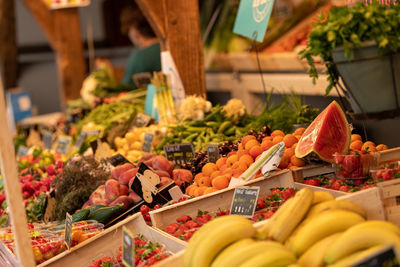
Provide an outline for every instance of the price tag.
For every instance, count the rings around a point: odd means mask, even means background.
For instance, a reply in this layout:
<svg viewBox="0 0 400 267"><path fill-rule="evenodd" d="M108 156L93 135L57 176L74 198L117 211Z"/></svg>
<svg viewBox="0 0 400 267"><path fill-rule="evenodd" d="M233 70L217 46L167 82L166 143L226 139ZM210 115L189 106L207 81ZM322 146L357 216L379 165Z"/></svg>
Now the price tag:
<svg viewBox="0 0 400 267"><path fill-rule="evenodd" d="M154 137L155 136L151 133L145 133L144 140L142 146L142 151L148 153L152 152L151 151L153 141Z"/></svg>
<svg viewBox="0 0 400 267"><path fill-rule="evenodd" d="M182 165L190 161L194 156L194 152L193 145L189 143L185 143L181 144L176 144L166 145L164 146L164 150L168 160L173 161L178 165Z"/></svg>
<svg viewBox="0 0 400 267"><path fill-rule="evenodd" d="M356 263L357 264L351 265L354 267L377 267L386 266L399 267L399 259L395 251L394 246L390 245L381 249Z"/></svg>
<svg viewBox="0 0 400 267"><path fill-rule="evenodd" d="M29 148L25 146L21 145L18 147L17 156L19 158L27 155L29 151Z"/></svg>
<svg viewBox="0 0 400 267"><path fill-rule="evenodd" d="M140 113L138 113L135 118L133 123L133 127L135 127L139 128L148 126L152 118L146 114Z"/></svg>
<svg viewBox="0 0 400 267"><path fill-rule="evenodd" d="M214 163L218 160L220 156L219 152L219 148L218 145L210 144L207 145L208 161Z"/></svg>
<svg viewBox="0 0 400 267"><path fill-rule="evenodd" d="M258 42L262 42L266 31L274 3L274 0L241 0L238 11L233 30L234 33L239 34L243 36L257 40Z"/></svg>
<svg viewBox="0 0 400 267"><path fill-rule="evenodd" d="M122 260L123 264L127 267L133 267L134 265L134 237L130 231L124 226L123 225L122 230L123 235L122 238L123 249L122 254Z"/></svg>
<svg viewBox="0 0 400 267"><path fill-rule="evenodd" d="M79 149L80 149L83 143L86 139L87 135L85 132L81 132L77 141L75 144L75 147Z"/></svg>
<svg viewBox="0 0 400 267"><path fill-rule="evenodd" d="M57 153L64 154L64 155L67 154L69 147L72 141L71 137L64 136L66 137L59 137L57 141L56 150L55 150Z"/></svg>
<svg viewBox="0 0 400 267"><path fill-rule="evenodd" d="M68 249L68 251L71 247L72 228L73 221L72 216L68 213L67 212L65 222L65 226L64 241Z"/></svg>
<svg viewBox="0 0 400 267"><path fill-rule="evenodd" d="M256 206L259 193L260 187L256 186L254 187L237 187L235 190L234 195L231 206L231 214L235 214L243 216L248 218L252 218L254 214Z"/></svg>
<svg viewBox="0 0 400 267"><path fill-rule="evenodd" d="M52 149L53 141L52 133L48 131L42 131L42 140L44 148L47 149L51 150Z"/></svg>
<svg viewBox="0 0 400 267"><path fill-rule="evenodd" d="M160 192L157 187L161 181L160 177L155 173L147 166L142 162L139 167L138 172L136 178L130 188L143 199L146 205L153 208L157 203L162 205L166 203L172 199L172 198L168 190L176 185L172 182L164 187Z"/></svg>

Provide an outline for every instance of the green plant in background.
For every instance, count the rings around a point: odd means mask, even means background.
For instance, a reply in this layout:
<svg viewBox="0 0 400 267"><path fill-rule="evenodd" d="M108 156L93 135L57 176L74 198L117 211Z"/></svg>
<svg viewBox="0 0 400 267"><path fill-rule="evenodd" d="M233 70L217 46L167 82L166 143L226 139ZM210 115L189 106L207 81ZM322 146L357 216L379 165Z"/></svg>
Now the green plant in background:
<svg viewBox="0 0 400 267"><path fill-rule="evenodd" d="M374 41L380 49L380 53L383 54L388 51L397 52L400 46L400 5L396 4L384 5L380 5L379 2L374 0L371 4L365 5L360 2L353 7L344 6L338 7L333 7L326 19L322 13L319 19L323 22L315 24L313 29L309 35L306 48L300 52L301 57L306 59L310 67L309 74L313 79L313 83L318 77L318 73L314 63L314 56L320 56L326 68L325 72L328 76L329 85L326 89L326 96L338 82L339 75L332 58L332 52L335 48L342 47L347 58L351 60L354 54L354 49L360 48L363 42Z"/></svg>

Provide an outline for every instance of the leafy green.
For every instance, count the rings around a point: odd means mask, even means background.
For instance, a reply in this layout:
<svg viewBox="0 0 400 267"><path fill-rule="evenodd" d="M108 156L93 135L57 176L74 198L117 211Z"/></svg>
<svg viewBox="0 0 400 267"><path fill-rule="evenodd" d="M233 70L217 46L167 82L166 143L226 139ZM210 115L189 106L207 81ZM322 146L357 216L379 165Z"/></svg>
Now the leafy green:
<svg viewBox="0 0 400 267"><path fill-rule="evenodd" d="M335 48L342 47L347 58L350 60L354 57L354 49L360 48L363 42L373 41L378 45L381 55L388 51L397 52L400 47L400 5L396 4L384 5L380 5L378 1L374 0L371 4L365 6L363 2L359 2L353 7L344 6L332 8L326 19L322 13L319 19L323 22L315 24L313 29L309 35L306 48L300 52L301 57L307 60L310 67L309 74L313 79L313 83L318 77L318 73L314 63L313 56L320 56L326 67L325 73L328 74L328 80L329 84L326 90L326 96L337 83L339 78L339 74L333 61L332 52Z"/></svg>

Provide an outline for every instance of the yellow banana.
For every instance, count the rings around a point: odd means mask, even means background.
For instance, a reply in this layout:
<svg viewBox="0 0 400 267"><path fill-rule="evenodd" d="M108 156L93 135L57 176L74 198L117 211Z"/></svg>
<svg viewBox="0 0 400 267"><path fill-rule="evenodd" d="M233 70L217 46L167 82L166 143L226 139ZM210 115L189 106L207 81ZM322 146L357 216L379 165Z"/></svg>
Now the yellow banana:
<svg viewBox="0 0 400 267"><path fill-rule="evenodd" d="M353 230L365 228L371 228L371 227L380 229L384 228L383 229L389 230L400 236L400 228L392 223L387 221L377 220L370 220L354 226L353 225L352 230Z"/></svg>
<svg viewBox="0 0 400 267"><path fill-rule="evenodd" d="M330 210L317 215L309 220L306 224L299 229L293 237L290 243L289 247L292 252L297 256L301 255L307 250L314 244L320 240L326 237L335 233L341 232L346 230L352 226L362 222L365 220L358 214L353 212L337 209L339 210Z"/></svg>
<svg viewBox="0 0 400 267"><path fill-rule="evenodd" d="M274 241L260 241L244 246L234 248L236 249L231 249L228 246L229 253L225 253L225 249L220 255L219 254L212 264L211 267L226 267L224 266L234 267L238 266L242 263L256 255L265 251L272 249L281 249L285 250L282 244ZM237 241L234 245L241 242L242 241Z"/></svg>
<svg viewBox="0 0 400 267"><path fill-rule="evenodd" d="M288 251L284 249L270 249L266 251L261 253L260 253L241 264L240 267L261 267L266 266L281 267L285 267L296 262L296 259L294 255Z"/></svg>
<svg viewBox="0 0 400 267"><path fill-rule="evenodd" d="M324 258L327 248L328 250L329 245L333 243L342 233L338 233L331 235L319 241L313 245L298 259L297 263L302 266L307 267L320 267L324 266Z"/></svg>
<svg viewBox="0 0 400 267"><path fill-rule="evenodd" d="M242 239L232 244L227 247L217 255L217 256L213 261L211 265L212 266L220 266L219 264L227 257L231 257L233 253L239 249L240 249L256 242L254 239L248 238L244 238L246 239Z"/></svg>
<svg viewBox="0 0 400 267"><path fill-rule="evenodd" d="M377 245L379 246L374 246L368 249L358 252L355 253L340 260L334 264L330 265L327 266L329 267L345 267L352 266L356 263L374 253L377 251L378 251L385 247L384 245Z"/></svg>
<svg viewBox="0 0 400 267"><path fill-rule="evenodd" d="M223 224L228 221L242 220L244 218L238 215L230 215L228 216L222 216L214 219L202 226L192 237L189 241L186 249L184 255L184 265L185 267L189 267L193 252L196 251L196 247L198 246L199 242L201 242L205 235L206 235L217 226Z"/></svg>
<svg viewBox="0 0 400 267"><path fill-rule="evenodd" d="M297 226L303 219L305 215L308 211L310 207L313 200L313 191L308 188L304 188L299 191L296 194L293 198L293 200L286 208L282 213L278 214L279 213L274 214L271 218L271 227L267 236L283 244Z"/></svg>
<svg viewBox="0 0 400 267"><path fill-rule="evenodd" d="M334 200L334 196L331 193L323 191L315 191L314 194L313 202L312 204L314 205L323 202L331 200Z"/></svg>
<svg viewBox="0 0 400 267"><path fill-rule="evenodd" d="M216 226L212 229L202 236L202 239L195 248L195 251L191 254L190 265L188 266L195 267L208 267L211 263L217 254L230 244L244 238L248 238L252 237L256 234L256 230L253 226L250 220L246 219L243 216L241 220L226 221L221 224Z"/></svg>
<svg viewBox="0 0 400 267"><path fill-rule="evenodd" d="M379 245L385 245L394 244L398 251L400 251L400 237L392 231L385 228L377 227L373 225L368 226L364 225L358 225L355 227L350 228L346 231L338 239L334 241L328 249L325 256L325 263L330 264L336 263L336 262L357 251Z"/></svg>
<svg viewBox="0 0 400 267"><path fill-rule="evenodd" d="M282 215L285 211L291 204L294 200L294 198L290 198L284 202L267 222L261 227L260 227L259 231L266 234L268 237L268 235L273 224L272 218L274 218L275 221L277 219L275 218L282 216Z"/></svg>
<svg viewBox="0 0 400 267"><path fill-rule="evenodd" d="M317 204L310 209L307 215L307 217L312 217L324 211L334 209L340 209L352 211L357 213L363 217L366 218L367 216L365 211L364 208L359 205L349 201L343 200L331 200L329 201L322 202L318 204Z"/></svg>

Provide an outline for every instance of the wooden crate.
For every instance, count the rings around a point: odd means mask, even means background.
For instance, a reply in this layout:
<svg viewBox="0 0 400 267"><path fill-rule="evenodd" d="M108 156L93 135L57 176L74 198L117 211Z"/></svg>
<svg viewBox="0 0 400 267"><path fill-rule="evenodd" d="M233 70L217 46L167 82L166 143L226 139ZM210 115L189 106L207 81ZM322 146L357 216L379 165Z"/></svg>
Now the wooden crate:
<svg viewBox="0 0 400 267"><path fill-rule="evenodd" d="M231 204L235 188L227 188L214 193L199 197L159 209L149 212L152 220L153 226L159 229L164 229L170 224L175 222L178 217L185 215L196 217L198 210L205 210L211 212L217 211L219 208L224 209L230 209ZM277 173L267 178L260 178L249 181L244 185L249 186L260 186L260 197L264 197L270 193L270 189L276 187L294 187L294 183L291 171L285 170ZM187 243L182 241L180 242Z"/></svg>
<svg viewBox="0 0 400 267"><path fill-rule="evenodd" d="M87 267L94 260L106 256L113 256L118 249L122 244L122 227L124 226L130 230L133 235L141 234L148 240L154 242L158 242L164 245L169 252L176 253L186 248L180 243L175 242L170 236L163 232L148 226L147 226L140 213L136 213L113 226L105 230L100 234L74 247L70 251L66 251L39 265L40 266L56 266L65 267L69 266L80 267L78 266Z"/></svg>
<svg viewBox="0 0 400 267"><path fill-rule="evenodd" d="M400 198L400 179L394 179L396 180L392 180L379 183L377 185L380 191L381 196L384 206L386 218L389 221L395 224L400 227L400 205L397 201L397 198Z"/></svg>
<svg viewBox="0 0 400 267"><path fill-rule="evenodd" d="M378 160L380 164L386 163L389 162L400 161L400 147L396 147L398 148L389 149L381 152L376 153L378 154Z"/></svg>

